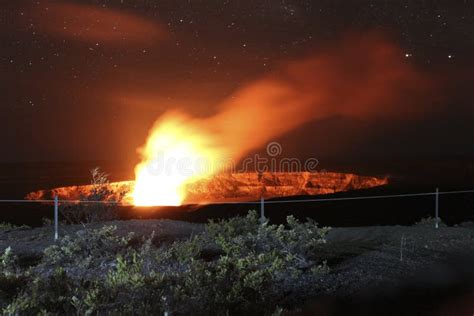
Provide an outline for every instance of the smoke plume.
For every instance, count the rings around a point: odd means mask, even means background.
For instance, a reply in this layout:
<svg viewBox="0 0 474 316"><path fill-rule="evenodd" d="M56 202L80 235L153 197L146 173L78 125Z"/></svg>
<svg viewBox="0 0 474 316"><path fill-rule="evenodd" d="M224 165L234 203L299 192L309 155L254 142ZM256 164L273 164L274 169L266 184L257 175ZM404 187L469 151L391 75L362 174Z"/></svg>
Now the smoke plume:
<svg viewBox="0 0 474 316"><path fill-rule="evenodd" d="M184 114L166 113L156 123L151 133L165 122L171 122L189 135L203 135L204 145L218 152L226 158L238 159L250 151L258 148L267 142L308 122L337 115L356 117L362 119L373 120L379 118L403 119L421 114L426 108L423 103L433 82L409 63L402 52L392 43L384 39L380 34L370 33L368 34L351 34L331 44L324 49L296 60L285 63L274 71L238 90L221 103L216 114L204 119L195 119Z"/></svg>

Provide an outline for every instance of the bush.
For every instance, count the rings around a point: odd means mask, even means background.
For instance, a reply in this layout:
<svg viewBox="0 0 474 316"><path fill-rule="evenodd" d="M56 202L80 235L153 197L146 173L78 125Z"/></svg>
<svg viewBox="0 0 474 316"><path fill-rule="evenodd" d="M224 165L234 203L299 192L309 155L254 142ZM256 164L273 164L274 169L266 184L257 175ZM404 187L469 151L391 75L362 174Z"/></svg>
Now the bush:
<svg viewBox="0 0 474 316"><path fill-rule="evenodd" d="M6 222L1 222L0 225L0 232L3 231L7 231L19 229L26 229L30 228L30 227L26 225L16 226L10 223Z"/></svg>
<svg viewBox="0 0 474 316"><path fill-rule="evenodd" d="M31 285L21 289L19 294L4 307L4 313L107 314L160 314L166 311L175 314L213 314L244 313L272 314L287 292L288 286L305 280L310 284L314 284L319 274L327 272L326 263L318 261L318 251L325 242L324 238L329 228L320 228L312 220L302 223L289 216L286 225L271 225L267 222L261 225L254 211L245 216L208 224L204 233L185 240L156 247L153 243L154 234L132 248L129 238L116 237L114 227L107 227L97 230L82 231L71 237L65 237L59 244L47 248L41 263L30 270ZM214 253L213 258L205 258L204 253Z"/></svg>
<svg viewBox="0 0 474 316"><path fill-rule="evenodd" d="M426 217L415 223L416 226L429 227L435 227L436 219L436 218L429 216L431 217ZM439 227L447 227L447 225L443 222L441 218L439 218L439 222L438 223Z"/></svg>
<svg viewBox="0 0 474 316"><path fill-rule="evenodd" d="M0 257L0 270L3 275L8 275L15 274L17 269L16 264L16 257L12 252L12 251L11 247L7 247L4 251L4 252Z"/></svg>
<svg viewBox="0 0 474 316"><path fill-rule="evenodd" d="M57 245L53 245L45 249L43 259L37 268L36 272L47 272L53 269L61 267L67 272L74 273L76 276L89 275L93 272L99 274L107 271L108 267L115 258L117 254L126 253L130 250L127 247L132 235L125 237L119 237L115 235L116 226L105 226L101 228L93 230L82 230L77 232L73 235L62 238Z"/></svg>
<svg viewBox="0 0 474 316"><path fill-rule="evenodd" d="M17 256L13 254L13 252L9 246L0 257L0 306L4 306L7 302L13 299L25 286L27 277L23 276L17 263Z"/></svg>
<svg viewBox="0 0 474 316"><path fill-rule="evenodd" d="M58 268L50 275L46 277L35 277L30 280L27 288L14 299L9 305L4 308L3 313L8 315L25 314L72 314L74 310L70 302L70 298L76 287L73 281L62 268Z"/></svg>
<svg viewBox="0 0 474 316"><path fill-rule="evenodd" d="M67 223L73 224L88 223L103 221L112 220L117 218L117 205L113 202L120 202L124 196L126 192L120 192L116 201L109 200L115 196L115 192L111 189L107 174L101 171L98 166L90 171L92 179L91 182L91 188L89 194L80 196L80 201L84 201L85 203L69 204L61 205L61 213ZM97 203L87 203L88 202L99 202Z"/></svg>

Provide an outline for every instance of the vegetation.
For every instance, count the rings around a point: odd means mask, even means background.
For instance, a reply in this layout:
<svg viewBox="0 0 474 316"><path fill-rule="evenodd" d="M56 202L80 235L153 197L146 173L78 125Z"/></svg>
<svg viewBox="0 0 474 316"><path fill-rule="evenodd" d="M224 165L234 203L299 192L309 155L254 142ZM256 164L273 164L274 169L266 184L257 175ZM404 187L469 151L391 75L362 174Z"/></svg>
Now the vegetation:
<svg viewBox="0 0 474 316"><path fill-rule="evenodd" d="M115 201L110 201L110 197L114 196L115 192L110 187L110 183L108 179L108 174L101 171L98 166L90 171L91 173L91 188L89 194L80 197L80 201L84 203L70 204L61 205L61 213L66 222L70 224L81 224L102 221L112 220L117 218L117 204L114 204ZM120 201L126 192L121 192L116 200Z"/></svg>
<svg viewBox="0 0 474 316"><path fill-rule="evenodd" d="M18 229L25 229L30 228L30 227L26 225L16 226L10 223L6 222L1 222L0 225L0 232L3 231L13 230Z"/></svg>
<svg viewBox="0 0 474 316"><path fill-rule="evenodd" d="M329 229L319 227L312 220L302 223L289 216L285 225L260 224L255 212L251 211L246 217L237 217L229 220L209 223L203 233L182 241L170 243L159 243L152 235L144 239L138 239L133 236L117 237L114 226L105 226L101 229L80 231L73 235L61 239L59 243L46 249L40 262L27 268L19 269L11 249L7 249L1 258L2 276L0 283L0 303L4 314L156 314L167 312L174 314L227 314L250 313L269 314L282 312L278 306L290 287L306 278L316 283L319 275L328 271L325 261L320 261L318 253L325 242L325 236Z"/></svg>
<svg viewBox="0 0 474 316"><path fill-rule="evenodd" d="M436 218L434 217L429 216L429 217L422 218L421 220L415 223L416 226L429 227L435 227L436 222ZM438 217L438 223L439 227L445 227L447 226L440 217L439 219Z"/></svg>

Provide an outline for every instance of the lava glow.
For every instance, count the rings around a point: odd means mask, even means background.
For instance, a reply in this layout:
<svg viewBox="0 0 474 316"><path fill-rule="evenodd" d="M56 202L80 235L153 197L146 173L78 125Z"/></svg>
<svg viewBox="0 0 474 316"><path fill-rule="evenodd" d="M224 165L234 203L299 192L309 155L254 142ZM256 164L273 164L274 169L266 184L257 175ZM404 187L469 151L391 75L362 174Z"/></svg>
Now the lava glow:
<svg viewBox="0 0 474 316"><path fill-rule="evenodd" d="M212 174L212 168L201 168L209 161L218 157L217 152L209 143L210 137L197 132L187 120L184 115L174 113L159 120L151 130L144 148L139 149L143 159L135 168L136 181L134 190L132 194L133 204L137 206L176 206L181 205L186 196L186 185L207 176Z"/></svg>
<svg viewBox="0 0 474 316"><path fill-rule="evenodd" d="M308 122L339 116L347 116L359 120L400 119L423 114L426 102L427 91L432 91L431 82L406 61L402 52L393 44L377 34L351 35L329 46L327 50L284 64L274 71L244 85L219 103L214 114L204 118L194 118L174 112L165 114L155 123L144 147L140 149L142 160L135 170L136 184L132 197L136 206L180 205L186 200L186 185L220 172L219 162L229 161L236 162L252 151Z"/></svg>

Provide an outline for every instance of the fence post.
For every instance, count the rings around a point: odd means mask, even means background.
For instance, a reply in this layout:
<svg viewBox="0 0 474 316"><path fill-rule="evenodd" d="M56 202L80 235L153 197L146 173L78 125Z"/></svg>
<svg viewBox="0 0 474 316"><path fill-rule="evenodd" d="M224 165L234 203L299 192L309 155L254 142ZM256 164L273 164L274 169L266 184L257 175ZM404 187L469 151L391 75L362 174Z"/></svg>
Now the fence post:
<svg viewBox="0 0 474 316"><path fill-rule="evenodd" d="M58 200L58 196L59 195L55 194L54 199L54 240L57 241L58 237Z"/></svg>
<svg viewBox="0 0 474 316"><path fill-rule="evenodd" d="M264 224L266 219L265 220L264 205L264 198L262 197L261 196L260 207L261 205L260 210L260 223L263 225Z"/></svg>
<svg viewBox="0 0 474 316"><path fill-rule="evenodd" d="M439 227L439 188L436 188L435 201L435 228L438 229Z"/></svg>

